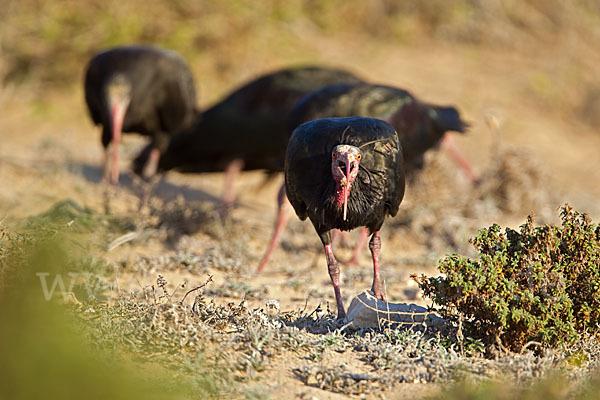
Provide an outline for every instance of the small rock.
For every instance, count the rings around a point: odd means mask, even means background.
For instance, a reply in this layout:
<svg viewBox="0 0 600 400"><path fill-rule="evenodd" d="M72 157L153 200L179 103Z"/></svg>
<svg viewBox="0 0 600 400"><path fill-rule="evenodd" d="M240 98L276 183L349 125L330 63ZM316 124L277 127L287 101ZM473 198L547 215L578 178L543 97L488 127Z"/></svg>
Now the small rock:
<svg viewBox="0 0 600 400"><path fill-rule="evenodd" d="M440 329L444 327L446 322L444 319L429 311L424 307L413 304L385 302L376 298L371 291L365 291L354 297L348 309L345 323L352 322L352 327L359 328L375 328L381 326L382 323L401 323L411 325L423 325L432 326Z"/></svg>
<svg viewBox="0 0 600 400"><path fill-rule="evenodd" d="M273 299L271 299L266 302L266 307L268 315L269 314L274 314L279 313L280 309L280 305L278 301Z"/></svg>

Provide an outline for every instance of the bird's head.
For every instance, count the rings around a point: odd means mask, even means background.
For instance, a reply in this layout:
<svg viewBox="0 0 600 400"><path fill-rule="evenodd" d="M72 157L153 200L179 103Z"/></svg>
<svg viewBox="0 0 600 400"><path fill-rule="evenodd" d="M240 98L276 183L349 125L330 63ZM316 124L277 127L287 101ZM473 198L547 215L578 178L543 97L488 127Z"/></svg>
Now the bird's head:
<svg viewBox="0 0 600 400"><path fill-rule="evenodd" d="M333 148L331 156L332 160L331 169L333 178L336 184L336 205L343 208L343 219L346 220L347 210L347 204L352 184L358 175L360 161L362 156L361 151L357 147L349 145L338 145Z"/></svg>
<svg viewBox="0 0 600 400"><path fill-rule="evenodd" d="M126 77L121 74L115 74L110 80L106 88L107 94L107 98L110 104L109 103L110 108L113 112L117 109L122 111L126 110L131 100L131 85L129 81Z"/></svg>

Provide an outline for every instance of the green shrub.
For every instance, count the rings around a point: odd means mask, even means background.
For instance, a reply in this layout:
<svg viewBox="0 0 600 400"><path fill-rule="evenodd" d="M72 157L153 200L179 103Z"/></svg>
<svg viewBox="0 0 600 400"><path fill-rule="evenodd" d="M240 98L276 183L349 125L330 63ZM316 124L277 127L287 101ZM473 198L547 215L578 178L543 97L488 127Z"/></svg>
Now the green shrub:
<svg viewBox="0 0 600 400"><path fill-rule="evenodd" d="M562 226L546 225L534 228L534 219L531 215L518 231L508 228L502 233L500 227L495 224L488 228L480 230L475 238L470 241L480 254L479 261L458 255L451 255L440 261L438 268L445 276L428 278L424 276L415 278L426 295L442 308L442 313L449 318L462 318L471 334L483 337L488 344L500 343L514 351L520 351L529 341L537 341L546 346L571 342L581 335L597 330L600 317L600 227L592 223L588 215L576 212L566 204L561 211Z"/></svg>

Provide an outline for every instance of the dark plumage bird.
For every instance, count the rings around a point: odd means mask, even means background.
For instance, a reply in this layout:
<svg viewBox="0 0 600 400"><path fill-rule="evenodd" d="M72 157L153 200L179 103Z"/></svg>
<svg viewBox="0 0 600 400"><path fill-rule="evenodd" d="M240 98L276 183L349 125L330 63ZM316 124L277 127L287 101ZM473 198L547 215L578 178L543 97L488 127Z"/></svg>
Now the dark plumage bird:
<svg viewBox="0 0 600 400"><path fill-rule="evenodd" d="M431 105L422 102L406 91L395 87L359 82L328 85L308 94L299 101L290 114L289 123L290 131L302 123L321 118L359 116L378 118L384 120L394 127L398 134L403 150L407 173L422 167L425 152L441 143L458 165L462 167L469 179L474 183L475 177L467 160L454 144L451 136L446 131L464 132L468 126L461 118L456 108ZM267 249L258 268L259 272L263 270L270 257L287 222L288 217L284 205L279 208L275 229ZM363 232L355 249L353 257L348 263L352 264L357 263L362 248L367 237L365 232Z"/></svg>
<svg viewBox="0 0 600 400"><path fill-rule="evenodd" d="M167 149L161 158L158 167L160 171L175 169L185 172L208 172L227 171L227 182L223 197L224 202L230 206L233 202L232 181L240 170L265 170L269 172L282 172L283 168L285 151L289 137L288 122L289 113L298 100L308 93L325 85L340 82L360 82L359 78L348 72L340 69L316 67L300 67L276 71L260 77L238 88L224 99L203 112L190 127L181 131L174 135ZM134 170L138 173L148 157L149 147L134 160Z"/></svg>
<svg viewBox="0 0 600 400"><path fill-rule="evenodd" d="M102 125L102 141L105 151L104 177L114 183L118 183L118 148L121 132L134 132L151 137L149 162L144 172L144 176L151 176L155 172L159 156L167 147L171 134L191 123L194 117L196 108L196 94L192 74L181 57L174 51L144 45L132 45L113 48L97 54L89 61L85 76L85 97L92 120L97 125ZM109 165L108 146L112 142L112 165Z"/></svg>
<svg viewBox="0 0 600 400"><path fill-rule="evenodd" d="M424 153L442 142L445 147L447 141L451 141L451 137L446 135L446 131L464 132L468 126L461 118L457 109L451 106L430 105L419 100L406 90L388 86L360 82L328 85L307 95L299 102L290 115L290 128L292 129L304 122L321 118L353 116L357 115L382 119L394 127L402 144L407 170L422 168ZM457 148L452 145L450 149L453 158L464 170L468 178L474 182L475 177L469 164L462 154L456 155Z"/></svg>
<svg viewBox="0 0 600 400"><path fill-rule="evenodd" d="M300 219L304 220L308 217L314 226L324 247L329 273L334 289L338 311L338 319L345 316L339 285L340 270L332 250L330 233L331 229L350 230L364 225L372 235L370 243L374 272L372 290L377 298L385 300L379 274L380 230L387 215L395 216L404 195L405 185L403 154L396 131L387 123L378 119L358 117L320 119L305 123L294 130L287 148L285 162L285 184L287 196Z"/></svg>

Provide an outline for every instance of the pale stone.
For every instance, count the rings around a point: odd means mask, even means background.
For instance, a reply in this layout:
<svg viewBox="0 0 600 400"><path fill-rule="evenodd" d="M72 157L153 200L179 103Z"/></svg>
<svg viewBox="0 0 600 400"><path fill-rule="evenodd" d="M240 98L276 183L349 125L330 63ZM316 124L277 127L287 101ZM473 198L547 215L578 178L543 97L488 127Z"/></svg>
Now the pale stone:
<svg viewBox="0 0 600 400"><path fill-rule="evenodd" d="M413 304L399 303L391 303L380 300L375 297L371 291L364 291L353 298L351 303L348 309L345 322L350 323L353 328L376 328L387 323L401 323L404 325L423 325L440 329L444 327L446 321L439 316L427 310L427 308Z"/></svg>
<svg viewBox="0 0 600 400"><path fill-rule="evenodd" d="M279 313L280 309L280 305L278 301L273 299L269 299L271 300L267 300L266 305L267 313L272 314L274 314Z"/></svg>

